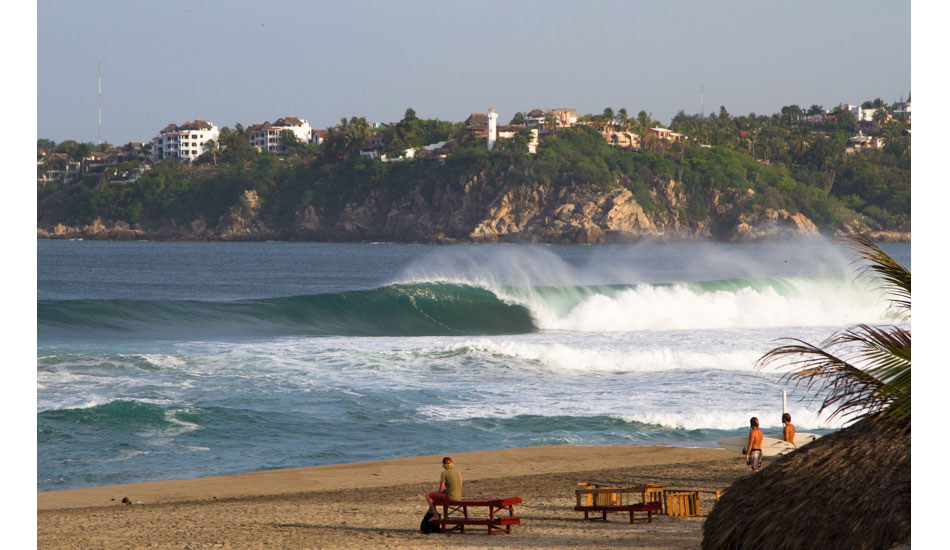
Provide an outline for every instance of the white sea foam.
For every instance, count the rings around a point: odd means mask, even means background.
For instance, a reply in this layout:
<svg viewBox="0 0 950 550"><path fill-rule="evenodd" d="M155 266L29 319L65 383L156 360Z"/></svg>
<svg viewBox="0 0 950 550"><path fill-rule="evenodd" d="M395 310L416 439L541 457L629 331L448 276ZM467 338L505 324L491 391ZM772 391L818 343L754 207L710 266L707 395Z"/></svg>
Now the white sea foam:
<svg viewBox="0 0 950 550"><path fill-rule="evenodd" d="M687 430L708 429L731 430L748 428L750 417L757 417L763 430L781 430L781 408L773 406L770 410L763 410L763 407L754 408L750 407L739 410L721 410L709 409L687 412L650 412L621 415L618 417L628 422L635 422L669 428ZM800 432L806 429L836 429L842 427L844 421L840 419L831 420L824 416L818 415L817 411L797 406L787 409Z"/></svg>
<svg viewBox="0 0 950 550"><path fill-rule="evenodd" d="M47 403L45 407L38 407L40 413L45 410L80 409L86 409L108 404L116 400L115 398L107 397L99 395L78 395L68 397L61 401L56 403Z"/></svg>
<svg viewBox="0 0 950 550"><path fill-rule="evenodd" d="M166 430L166 433L170 435L177 435L200 429L200 425L180 419L176 415L180 413L186 413L191 412L187 409L170 409L165 411L164 416L165 420L175 425L175 427L172 427Z"/></svg>
<svg viewBox="0 0 950 550"><path fill-rule="evenodd" d="M122 450L117 456L103 460L106 462L122 462L127 461L137 456L150 454L150 451L136 450Z"/></svg>
<svg viewBox="0 0 950 550"><path fill-rule="evenodd" d="M507 302L527 307L541 330L610 331L817 326L838 326L862 322L886 321L886 305L880 293L854 279L854 266L849 266L841 249L819 240L810 240L791 246L775 246L761 250L762 257L754 259L713 246L689 248L690 258L682 258L666 280L648 280L641 272L641 265L651 261L651 247L611 249L610 258L601 258L586 267L573 266L547 248L521 247L449 249L421 258L408 267L396 282L441 282L470 285L488 289ZM753 279L778 276L787 292L780 293L772 287L706 291L685 282L662 287L651 284L732 279ZM612 284L637 285L623 291L594 291L590 286ZM801 279L802 273L823 278Z"/></svg>
<svg viewBox="0 0 950 550"><path fill-rule="evenodd" d="M886 320L887 306L877 293L857 290L844 283L797 282L791 294L783 295L770 286L762 289L744 288L734 291L703 292L690 285L680 284L669 286L639 285L613 296L598 294L586 298L564 315L553 311L543 300L531 299L528 304L540 328L545 329L600 332L648 330L672 330L846 325L861 322L881 322Z"/></svg>
<svg viewBox="0 0 950 550"><path fill-rule="evenodd" d="M669 347L657 347L652 349L635 342L626 345L616 344L612 347L571 346L556 342L535 343L516 340L498 340L485 338L460 344L476 352L498 355L535 363L558 370L588 372L654 372L674 370L729 370L750 371L755 362L762 354L752 350L735 350L703 351Z"/></svg>
<svg viewBox="0 0 950 550"><path fill-rule="evenodd" d="M756 416L764 430L781 430L781 409L774 404L730 410L705 407L685 412L667 411L648 411L632 413L618 412L631 406L625 402L601 400L601 403L560 401L556 403L541 401L530 403L510 403L488 407L481 405L424 406L417 411L420 415L433 421L447 421L464 422L468 420L481 418L498 419L510 419L522 416L533 416L550 417L557 416L580 417L607 416L629 422L676 430L734 430L747 428L751 417ZM818 429L839 429L846 423L843 418L830 419L825 415L818 415L817 410L797 406L788 408L799 431Z"/></svg>

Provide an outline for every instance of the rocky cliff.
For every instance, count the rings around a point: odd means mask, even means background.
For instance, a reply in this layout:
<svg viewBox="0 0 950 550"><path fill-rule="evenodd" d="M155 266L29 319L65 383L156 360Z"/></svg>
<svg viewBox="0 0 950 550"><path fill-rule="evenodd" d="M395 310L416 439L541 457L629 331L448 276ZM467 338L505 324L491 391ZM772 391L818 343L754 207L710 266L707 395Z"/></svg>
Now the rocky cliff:
<svg viewBox="0 0 950 550"><path fill-rule="evenodd" d="M590 244L632 242L646 238L665 241L704 239L720 241L748 241L819 233L814 223L802 214L761 207L756 203L753 191L713 191L703 198L706 215L687 215L688 196L679 182L654 180L648 205L641 205L626 187L604 188L586 185L513 185L505 175L494 179L475 177L463 184L428 191L422 184L395 196L386 188L375 188L347 202L336 216L310 205L298 211L290 227L279 227L263 213L260 199L255 191L245 191L238 204L217 220L196 219L184 224L166 224L159 229L148 231L120 220L98 220L84 227L67 227L60 223L39 223L38 238L258 241L263 240L432 242L439 243L472 242L519 242L565 244ZM883 240L909 240L909 234L882 234L876 236ZM859 223L838 233L862 230Z"/></svg>

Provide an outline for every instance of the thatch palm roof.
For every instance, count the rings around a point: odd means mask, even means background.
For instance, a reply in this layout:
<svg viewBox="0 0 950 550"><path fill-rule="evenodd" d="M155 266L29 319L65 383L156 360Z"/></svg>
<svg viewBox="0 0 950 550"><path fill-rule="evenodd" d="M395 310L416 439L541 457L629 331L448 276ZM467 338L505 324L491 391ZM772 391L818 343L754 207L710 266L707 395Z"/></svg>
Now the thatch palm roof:
<svg viewBox="0 0 950 550"><path fill-rule="evenodd" d="M799 549L832 548L836 550L861 549L888 549L911 542L911 518L910 419L888 420L880 416L871 416L843 430L825 436L770 464L759 472L739 479L727 489L704 523L703 550L736 549Z"/></svg>

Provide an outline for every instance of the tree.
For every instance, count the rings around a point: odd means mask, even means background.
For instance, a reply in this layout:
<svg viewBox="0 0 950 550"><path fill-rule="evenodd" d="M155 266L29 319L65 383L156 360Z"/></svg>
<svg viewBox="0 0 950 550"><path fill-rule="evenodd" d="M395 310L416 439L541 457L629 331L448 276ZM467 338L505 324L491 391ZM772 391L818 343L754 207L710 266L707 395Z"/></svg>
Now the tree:
<svg viewBox="0 0 950 550"><path fill-rule="evenodd" d="M884 106L879 106L881 107L877 107L873 114L873 118L874 122L878 123L882 128L888 120L890 116L887 110Z"/></svg>
<svg viewBox="0 0 950 550"><path fill-rule="evenodd" d="M617 111L616 115L616 119L620 126L621 130L626 130L628 126L628 112L626 108L622 108Z"/></svg>
<svg viewBox="0 0 950 550"><path fill-rule="evenodd" d="M336 159L345 159L355 154L359 154L361 148L367 144L372 134L372 129L364 117L352 117L348 120L343 116L339 125L329 128L327 136L323 143L323 152L327 158Z"/></svg>
<svg viewBox="0 0 950 550"><path fill-rule="evenodd" d="M558 120L556 116L553 112L549 111L545 113L544 120L545 125L551 133L556 133L558 124Z"/></svg>
<svg viewBox="0 0 950 550"><path fill-rule="evenodd" d="M524 124L524 119L525 117L523 112L516 112L510 121L508 125L520 125Z"/></svg>
<svg viewBox="0 0 950 550"><path fill-rule="evenodd" d="M911 332L897 325L875 326L860 324L845 330L836 332L818 346L796 339L789 339L798 343L778 347L763 355L755 365L758 369L777 361L794 358L788 365L794 368L783 378L827 392L819 412L832 408L831 417L848 415L850 423L877 414L898 420L909 419L911 412ZM910 318L911 291L911 276L909 271L887 255L864 234L852 238L852 248L869 264L863 269L881 278L899 323Z"/></svg>
<svg viewBox="0 0 950 550"><path fill-rule="evenodd" d="M648 115L645 111L641 110L637 116L637 129L639 134L641 138L644 138L647 134L649 130L653 125L651 119L651 115Z"/></svg>
<svg viewBox="0 0 950 550"><path fill-rule="evenodd" d="M292 155L299 155L303 150L305 145L301 142L297 136L293 131L285 129L281 131L280 135L282 148Z"/></svg>
<svg viewBox="0 0 950 550"><path fill-rule="evenodd" d="M614 111L610 106L604 109L602 116L602 120L605 131L614 121Z"/></svg>
<svg viewBox="0 0 950 550"><path fill-rule="evenodd" d="M410 107L408 108L407 108L404 114L403 121L410 121L417 120L417 118L415 110Z"/></svg>
<svg viewBox="0 0 950 550"><path fill-rule="evenodd" d="M216 167L217 163L216 160L216 156L218 148L217 144L214 139L210 139L204 143L202 147L205 153L210 153L212 156L213 163ZM220 138L220 132L219 135Z"/></svg>

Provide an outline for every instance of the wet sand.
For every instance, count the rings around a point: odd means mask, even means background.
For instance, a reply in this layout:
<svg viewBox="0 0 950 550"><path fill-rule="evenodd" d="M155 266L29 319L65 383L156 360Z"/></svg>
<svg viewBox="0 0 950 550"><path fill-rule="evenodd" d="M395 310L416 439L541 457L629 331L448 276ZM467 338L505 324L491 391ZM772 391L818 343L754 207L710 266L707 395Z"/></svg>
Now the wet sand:
<svg viewBox="0 0 950 550"><path fill-rule="evenodd" d="M654 517L654 522L629 525L627 514L609 514L608 522L583 520L583 513L573 511L577 482L595 481L631 485L650 482L666 484L669 488L724 490L737 478L751 473L740 456L723 450L636 446L551 446L451 454L464 480L464 498L522 497L524 503L514 508L522 523L509 534L487 535L484 527L468 527L465 533L423 535L418 527L427 507L421 494L436 489L443 455L259 472L196 479L165 481L37 493L37 548L55 549L145 548L154 549L235 549L294 548L401 549L454 547L473 548L700 548L703 518ZM701 511L705 516L715 503L713 495L700 493ZM133 505L120 503L127 496Z"/></svg>

